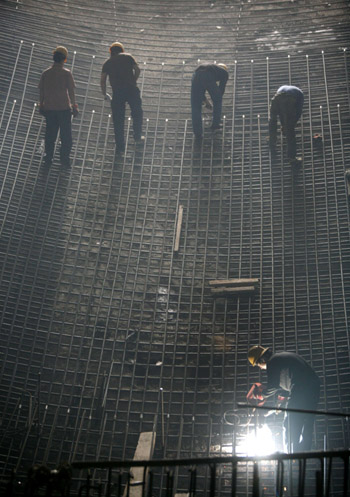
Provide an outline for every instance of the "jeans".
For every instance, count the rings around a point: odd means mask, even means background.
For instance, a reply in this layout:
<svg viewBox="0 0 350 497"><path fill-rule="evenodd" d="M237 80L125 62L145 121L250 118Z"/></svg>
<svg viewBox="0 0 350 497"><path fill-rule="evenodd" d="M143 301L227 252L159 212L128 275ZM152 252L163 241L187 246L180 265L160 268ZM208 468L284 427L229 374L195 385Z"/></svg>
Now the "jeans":
<svg viewBox="0 0 350 497"><path fill-rule="evenodd" d="M53 157L55 143L59 129L60 131L61 144L60 155L61 162L68 162L72 146L71 116L71 109L66 110L58 111L51 110L45 111L46 126L45 139L45 159L47 162L51 162Z"/></svg>
<svg viewBox="0 0 350 497"><path fill-rule="evenodd" d="M123 150L125 146L124 134L125 106L127 102L130 106L132 121L133 119L133 128L134 140L141 138L143 117L142 102L139 88L135 87L117 89L113 94L111 105L114 128L116 147Z"/></svg>
<svg viewBox="0 0 350 497"><path fill-rule="evenodd" d="M202 124L202 103L204 99L207 90L213 102L213 114L212 127L214 128L219 126L220 124L222 108L222 94L216 83L215 76L208 71L201 71L195 72L192 78L191 95L192 123L193 131L196 137L200 137L203 133Z"/></svg>

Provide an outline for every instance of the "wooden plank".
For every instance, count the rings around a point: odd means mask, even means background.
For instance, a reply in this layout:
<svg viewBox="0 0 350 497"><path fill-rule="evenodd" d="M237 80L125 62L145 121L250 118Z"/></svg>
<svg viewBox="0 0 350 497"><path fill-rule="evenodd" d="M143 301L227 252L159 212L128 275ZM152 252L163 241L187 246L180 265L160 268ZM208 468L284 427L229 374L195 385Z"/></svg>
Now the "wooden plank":
<svg viewBox="0 0 350 497"><path fill-rule="evenodd" d="M218 295L230 293L231 294L235 294L237 295L250 293L254 293L256 289L254 286L248 286L244 287L226 287L212 288L211 290L212 294Z"/></svg>
<svg viewBox="0 0 350 497"><path fill-rule="evenodd" d="M149 460L152 458L155 444L156 434L153 432L144 432L140 434L138 443L135 452L133 460ZM131 477L130 482L129 497L142 497L142 485L141 483L143 479L144 469L141 467L131 467L130 469ZM127 486L124 492L123 497L127 497ZM147 479L147 472L146 474L146 481Z"/></svg>
<svg viewBox="0 0 350 497"><path fill-rule="evenodd" d="M176 237L175 238L174 251L177 252L178 252L180 243L180 237L182 224L183 214L183 205L179 205L178 215L177 220Z"/></svg>
<svg viewBox="0 0 350 497"><path fill-rule="evenodd" d="M209 283L210 286L229 286L227 285L234 286L259 285L259 279L257 278L253 278L247 279L249 278L245 278L243 279L236 279L216 280L210 280Z"/></svg>
<svg viewBox="0 0 350 497"><path fill-rule="evenodd" d="M174 497L189 497L189 493L178 493L174 495L176 496Z"/></svg>

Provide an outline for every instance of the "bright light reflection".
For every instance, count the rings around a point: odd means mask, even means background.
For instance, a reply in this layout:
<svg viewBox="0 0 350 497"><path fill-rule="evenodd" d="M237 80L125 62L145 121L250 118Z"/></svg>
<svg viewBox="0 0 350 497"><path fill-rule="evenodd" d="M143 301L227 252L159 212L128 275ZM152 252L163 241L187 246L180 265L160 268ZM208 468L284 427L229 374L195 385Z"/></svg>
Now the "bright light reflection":
<svg viewBox="0 0 350 497"><path fill-rule="evenodd" d="M263 425L262 427L255 429L249 433L246 437L242 442L238 444L236 451L236 455L258 456L262 456L271 454L276 452L275 442L273 437L271 431L267 425Z"/></svg>

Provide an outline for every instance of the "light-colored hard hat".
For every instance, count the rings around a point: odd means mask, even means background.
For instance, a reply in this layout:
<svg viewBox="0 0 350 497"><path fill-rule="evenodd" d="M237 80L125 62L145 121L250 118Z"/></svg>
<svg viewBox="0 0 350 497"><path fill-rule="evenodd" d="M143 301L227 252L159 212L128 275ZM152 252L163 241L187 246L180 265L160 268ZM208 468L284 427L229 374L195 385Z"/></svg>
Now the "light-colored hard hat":
<svg viewBox="0 0 350 497"><path fill-rule="evenodd" d="M220 67L221 67L227 71L228 69L226 65L222 63L221 63L216 64Z"/></svg>
<svg viewBox="0 0 350 497"><path fill-rule="evenodd" d="M63 46L58 46L54 49L53 54L56 53L60 53L64 55L66 59L68 55L68 50Z"/></svg>
<svg viewBox="0 0 350 497"><path fill-rule="evenodd" d="M110 45L109 50L111 52L113 48L116 48L119 47L123 53L124 51L124 47L122 43L119 42L115 42Z"/></svg>
<svg viewBox="0 0 350 497"><path fill-rule="evenodd" d="M251 347L248 352L248 359L250 363L255 367L258 361L268 349L269 348L265 348L259 345L257 345L252 347Z"/></svg>

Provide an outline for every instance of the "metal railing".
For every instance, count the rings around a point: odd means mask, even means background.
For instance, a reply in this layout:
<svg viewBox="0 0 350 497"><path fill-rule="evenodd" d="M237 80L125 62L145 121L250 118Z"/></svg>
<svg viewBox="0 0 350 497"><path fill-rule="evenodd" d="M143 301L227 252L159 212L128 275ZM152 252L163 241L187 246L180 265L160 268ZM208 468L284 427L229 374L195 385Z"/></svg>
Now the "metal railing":
<svg viewBox="0 0 350 497"><path fill-rule="evenodd" d="M350 449L337 451L319 451L290 454L275 454L257 457L234 456L169 460L88 461L74 462L52 471L43 466L37 466L30 469L27 479L22 485L20 492L16 487L17 480L14 474L7 485L5 497L14 497L21 495L32 497L43 495L47 497L61 496L98 497L149 497L159 495L170 497L179 495L196 496L266 497L270 495L281 497L303 496L326 497L340 496L345 497L349 496L349 467ZM85 470L85 476L76 480L71 479L78 470ZM136 480L134 473L137 468L141 468L142 477ZM92 480L91 470L99 470L98 479ZM225 477L225 487L218 485L219 479ZM178 479L178 471L185 468L182 479ZM181 482L180 490L174 488L174 481ZM341 465L335 466L336 460L340 461ZM159 487L159 481L165 482ZM310 471L311 460L314 462ZM290 471L293 477L291 484ZM274 476L271 480L271 470Z"/></svg>

